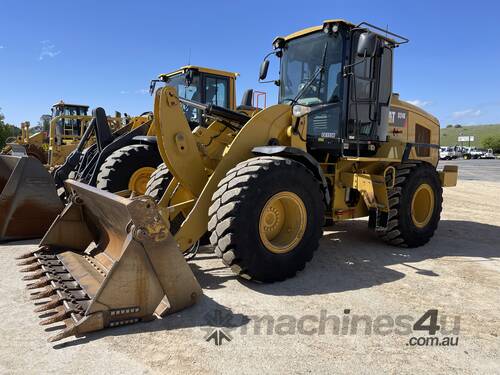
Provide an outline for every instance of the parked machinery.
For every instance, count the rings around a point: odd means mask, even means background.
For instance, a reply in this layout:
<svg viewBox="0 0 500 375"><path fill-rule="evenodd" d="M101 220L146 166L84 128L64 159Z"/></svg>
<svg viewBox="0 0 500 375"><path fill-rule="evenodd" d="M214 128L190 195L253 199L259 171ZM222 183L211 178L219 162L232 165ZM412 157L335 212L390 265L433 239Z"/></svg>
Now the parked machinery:
<svg viewBox="0 0 500 375"><path fill-rule="evenodd" d="M52 340L147 319L155 312L160 315L191 305L201 293L198 283L180 255L208 231L217 256L239 276L264 282L283 280L303 269L318 247L325 219L337 221L368 216L368 225L384 240L393 245L412 247L423 245L431 238L439 223L442 200L442 187L456 185L457 167L449 166L438 172L439 124L435 117L401 100L392 93L392 64L394 48L408 40L366 23L357 25L341 20L329 20L320 25L275 39L273 54L280 58L279 103L249 117L238 112L214 107L208 123L192 130L184 114L183 106L202 107L199 103L182 98L174 87L167 86L155 92L154 115L159 149L166 168L167 187L158 203L147 197L127 199L72 181L66 181L72 192L72 202L54 223L37 250L24 256L25 271L34 272L27 277L36 281L29 288L42 288L32 298L51 297L40 309L56 312L45 323L63 320L66 328ZM260 79L265 80L269 63L266 59L261 68Z"/></svg>
<svg viewBox="0 0 500 375"><path fill-rule="evenodd" d="M88 105L72 104L66 103L61 100L53 105L51 109L51 119L47 130L42 129L34 134L29 134L30 122L23 122L21 125L21 134L16 138L12 138L8 140L6 147L2 150L2 154L18 155L27 155L39 160L43 164L49 168L53 168L63 163L66 158L77 146L85 131L92 117L88 115ZM108 125L113 131L118 129L124 125L124 118L117 112L115 117L107 117L107 121Z"/></svg>
<svg viewBox="0 0 500 375"><path fill-rule="evenodd" d="M65 109L58 107L53 111L54 117L51 122L49 150L49 160L55 160L53 155L61 155L61 151L73 144L73 150L58 167L52 169L53 180L35 160L23 160L9 155L8 168L5 172L5 189L1 190L0 201L10 208L0 212L0 241L42 236L56 216L63 208L61 200L66 202L68 196L63 182L69 178L124 196L132 196L144 194L151 174L162 161L157 145L156 134L156 126L151 113L145 113L140 116L127 118L127 125L112 132L111 120L102 108L95 109L91 116L80 118L75 105L66 105ZM214 69L189 65L170 73L160 75L151 85L152 91L158 82L175 86L183 97L197 100L223 108L236 108L235 80L238 74ZM201 110L184 106L184 113L188 120L191 128L205 123ZM247 90L244 106L239 108L248 112L256 110L251 107L252 90ZM39 177L36 179L25 179L35 174ZM23 209L29 200L29 212ZM77 139L76 148L72 142ZM58 141L65 140L66 144Z"/></svg>

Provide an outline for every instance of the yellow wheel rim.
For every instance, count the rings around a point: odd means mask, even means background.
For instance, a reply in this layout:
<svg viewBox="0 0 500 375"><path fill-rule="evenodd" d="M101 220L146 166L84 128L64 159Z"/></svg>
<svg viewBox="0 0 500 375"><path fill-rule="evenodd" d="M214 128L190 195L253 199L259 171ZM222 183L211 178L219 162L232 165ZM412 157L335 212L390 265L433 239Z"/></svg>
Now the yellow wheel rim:
<svg viewBox="0 0 500 375"><path fill-rule="evenodd" d="M413 196L412 201L411 208L411 212L412 220L415 226L419 228L423 228L428 224L432 217L435 205L434 192L431 186L425 183L418 187Z"/></svg>
<svg viewBox="0 0 500 375"><path fill-rule="evenodd" d="M303 236L307 225L307 212L304 204L301 198L293 192L280 192L271 197L266 203L260 214L259 225L259 234L262 242L267 249L272 253L281 254L289 252L299 243Z"/></svg>
<svg viewBox="0 0 500 375"><path fill-rule="evenodd" d="M134 192L137 195L144 195L146 191L146 187L151 175L156 169L152 167L142 167L135 171L132 175L129 180L128 188L130 192Z"/></svg>

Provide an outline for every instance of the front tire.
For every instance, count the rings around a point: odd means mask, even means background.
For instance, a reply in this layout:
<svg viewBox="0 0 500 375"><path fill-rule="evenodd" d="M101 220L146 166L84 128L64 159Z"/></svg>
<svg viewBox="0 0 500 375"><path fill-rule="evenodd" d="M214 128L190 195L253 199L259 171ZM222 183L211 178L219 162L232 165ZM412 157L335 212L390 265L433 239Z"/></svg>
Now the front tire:
<svg viewBox="0 0 500 375"><path fill-rule="evenodd" d="M114 193L121 191L129 190L136 195L144 195L146 191L146 187L151 175L162 161L160 154L156 146L143 144L134 144L122 148L115 151L107 158L100 168L97 178L97 188Z"/></svg>
<svg viewBox="0 0 500 375"><path fill-rule="evenodd" d="M325 207L319 181L314 176L303 164L283 157L262 156L250 159L239 164L228 172L218 185L218 190L214 193L209 211L209 223L208 228L212 233L210 240L215 249L216 255L237 274L247 279L253 279L264 282L280 281L294 276L296 272L304 269L306 263L311 260L321 238Z"/></svg>
<svg viewBox="0 0 500 375"><path fill-rule="evenodd" d="M157 168L151 175L146 187L145 195L152 197L156 203L158 203L167 189L173 177L165 164L161 163Z"/></svg>
<svg viewBox="0 0 500 375"><path fill-rule="evenodd" d="M396 183L394 187L388 190L389 204L389 220L387 229L382 235L382 239L389 244L411 248L421 246L428 242L433 235L438 225L442 208L442 189L438 173L432 165L419 161L408 161L396 167Z"/></svg>

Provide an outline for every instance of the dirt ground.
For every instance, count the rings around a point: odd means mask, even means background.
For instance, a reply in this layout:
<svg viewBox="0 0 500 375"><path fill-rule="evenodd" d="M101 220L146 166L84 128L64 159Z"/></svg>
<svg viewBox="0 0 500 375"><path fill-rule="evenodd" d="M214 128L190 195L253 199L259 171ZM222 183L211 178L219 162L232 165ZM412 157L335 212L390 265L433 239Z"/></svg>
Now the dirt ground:
<svg viewBox="0 0 500 375"><path fill-rule="evenodd" d="M165 319L97 332L82 338L70 338L54 344L45 342L55 329L38 326L39 320L15 265L14 256L36 247L35 241L0 245L0 374L49 373L110 373L133 374L178 373L410 373L426 372L445 373L500 373L500 182L460 180L457 187L445 189L442 220L435 236L427 246L412 250L390 247L380 242L362 220L340 223L326 232L316 256L296 278L267 286L238 280L207 251L191 264L206 294L197 305ZM438 323L442 327L433 337L426 331L413 330L412 326L426 311L437 309ZM446 338L458 340L454 346L413 345L411 339L437 337L442 344ZM227 337L218 346L206 337ZM364 324L354 325L355 316L365 316ZM406 329L399 323L407 321Z"/></svg>

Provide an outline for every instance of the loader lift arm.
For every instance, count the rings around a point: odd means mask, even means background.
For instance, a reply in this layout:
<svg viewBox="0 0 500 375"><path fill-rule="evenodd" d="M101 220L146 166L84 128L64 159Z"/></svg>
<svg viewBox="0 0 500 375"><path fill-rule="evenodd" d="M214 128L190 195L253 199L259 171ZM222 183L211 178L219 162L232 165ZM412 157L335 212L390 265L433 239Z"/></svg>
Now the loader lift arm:
<svg viewBox="0 0 500 375"><path fill-rule="evenodd" d="M233 129L241 129L244 124L251 118L245 114L241 112L232 110L227 108L211 104L205 104L195 101L186 99L179 97L178 99L182 104L194 107L194 108L201 109L204 113L205 117L218 121Z"/></svg>

